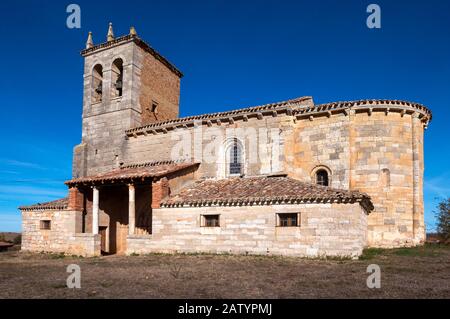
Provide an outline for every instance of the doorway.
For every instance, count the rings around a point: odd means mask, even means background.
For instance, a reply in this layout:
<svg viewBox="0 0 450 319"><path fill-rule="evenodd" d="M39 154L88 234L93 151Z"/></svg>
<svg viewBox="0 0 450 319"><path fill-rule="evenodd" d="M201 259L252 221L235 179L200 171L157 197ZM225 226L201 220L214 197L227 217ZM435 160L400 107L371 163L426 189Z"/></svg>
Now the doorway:
<svg viewBox="0 0 450 319"><path fill-rule="evenodd" d="M106 226L99 226L99 231L101 243L101 253L102 255L107 254L107 244L106 239L107 241L107 231L108 227Z"/></svg>

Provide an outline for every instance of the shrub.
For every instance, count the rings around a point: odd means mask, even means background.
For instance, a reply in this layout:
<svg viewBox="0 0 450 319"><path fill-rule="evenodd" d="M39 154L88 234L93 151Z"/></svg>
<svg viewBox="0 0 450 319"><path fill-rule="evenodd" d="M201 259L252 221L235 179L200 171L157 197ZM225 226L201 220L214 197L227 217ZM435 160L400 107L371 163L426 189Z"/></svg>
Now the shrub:
<svg viewBox="0 0 450 319"><path fill-rule="evenodd" d="M450 242L450 197L445 200L442 201L438 206L439 211L436 214L437 222L438 220L437 227L437 231L439 235L440 238L445 242Z"/></svg>
<svg viewBox="0 0 450 319"><path fill-rule="evenodd" d="M14 238L13 243L15 245L20 245L21 243L22 235L20 234Z"/></svg>

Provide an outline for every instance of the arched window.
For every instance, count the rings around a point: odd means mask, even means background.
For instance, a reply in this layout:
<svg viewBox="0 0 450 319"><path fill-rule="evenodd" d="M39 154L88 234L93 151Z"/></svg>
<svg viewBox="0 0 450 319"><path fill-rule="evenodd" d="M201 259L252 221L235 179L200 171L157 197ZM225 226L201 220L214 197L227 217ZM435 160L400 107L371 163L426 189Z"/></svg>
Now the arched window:
<svg viewBox="0 0 450 319"><path fill-rule="evenodd" d="M112 79L111 78L112 88L112 97L118 97L122 96L123 82L123 63L122 59L118 58L113 61L111 69Z"/></svg>
<svg viewBox="0 0 450 319"><path fill-rule="evenodd" d="M102 84L103 86L103 67L99 64L98 64L94 66L92 74L92 103L97 103L102 101L102 97L103 89Z"/></svg>
<svg viewBox="0 0 450 319"><path fill-rule="evenodd" d="M320 169L316 171L316 184L324 186L329 186L329 177L328 172L324 169Z"/></svg>
<svg viewBox="0 0 450 319"><path fill-rule="evenodd" d="M242 146L240 142L236 139L233 139L233 140L230 144L227 149L227 154L228 170L228 175L242 175L243 173L243 165Z"/></svg>

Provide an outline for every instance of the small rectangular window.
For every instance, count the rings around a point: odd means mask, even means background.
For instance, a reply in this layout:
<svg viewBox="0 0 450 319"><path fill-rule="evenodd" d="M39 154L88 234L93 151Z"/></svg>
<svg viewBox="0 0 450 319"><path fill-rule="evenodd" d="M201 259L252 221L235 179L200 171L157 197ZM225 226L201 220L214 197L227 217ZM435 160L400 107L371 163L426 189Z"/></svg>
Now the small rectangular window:
<svg viewBox="0 0 450 319"><path fill-rule="evenodd" d="M295 227L299 226L299 214L297 213L279 213L278 216L278 226L281 227Z"/></svg>
<svg viewBox="0 0 450 319"><path fill-rule="evenodd" d="M40 223L40 229L43 230L50 230L51 228L51 221L49 220L41 220Z"/></svg>
<svg viewBox="0 0 450 319"><path fill-rule="evenodd" d="M205 227L220 227L219 219L219 215L203 215L203 219L202 226Z"/></svg>

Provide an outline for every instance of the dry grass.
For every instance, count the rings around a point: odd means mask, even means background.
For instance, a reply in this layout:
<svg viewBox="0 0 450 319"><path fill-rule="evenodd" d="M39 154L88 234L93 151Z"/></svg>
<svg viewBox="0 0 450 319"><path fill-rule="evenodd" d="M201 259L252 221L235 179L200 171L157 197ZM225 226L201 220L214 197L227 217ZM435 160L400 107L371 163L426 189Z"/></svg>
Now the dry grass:
<svg viewBox="0 0 450 319"><path fill-rule="evenodd" d="M110 256L95 258L64 257L60 255L32 254L13 251L0 254L0 298L450 298L450 247L427 246L422 248L387 250L370 249L366 251L361 260L312 260L293 258L261 256L183 255ZM380 265L382 272L382 289L368 289L366 285L367 274L366 267L372 263ZM66 266L73 263L81 266L81 289L66 289Z"/></svg>

